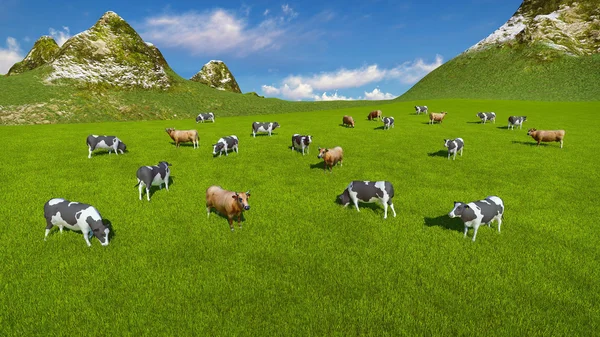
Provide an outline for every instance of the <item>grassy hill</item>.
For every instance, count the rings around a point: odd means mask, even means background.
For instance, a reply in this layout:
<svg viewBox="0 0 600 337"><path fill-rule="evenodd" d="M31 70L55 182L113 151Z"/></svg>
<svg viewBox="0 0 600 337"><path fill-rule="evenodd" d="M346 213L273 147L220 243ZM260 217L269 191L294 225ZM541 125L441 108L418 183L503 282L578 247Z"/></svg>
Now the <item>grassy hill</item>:
<svg viewBox="0 0 600 337"><path fill-rule="evenodd" d="M541 101L600 101L600 54L585 56L573 57L556 50L541 46L530 47L506 45L462 54L449 61L430 73L399 98L400 101L450 98L479 99L528 100Z"/></svg>

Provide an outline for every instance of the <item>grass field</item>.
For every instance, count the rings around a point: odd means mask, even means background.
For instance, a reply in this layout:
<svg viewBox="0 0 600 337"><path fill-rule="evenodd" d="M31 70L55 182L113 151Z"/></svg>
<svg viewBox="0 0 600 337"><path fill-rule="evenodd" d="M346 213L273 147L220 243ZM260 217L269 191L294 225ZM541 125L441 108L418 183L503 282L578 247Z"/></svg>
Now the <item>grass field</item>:
<svg viewBox="0 0 600 337"><path fill-rule="evenodd" d="M338 110L221 118L215 123L195 124L192 117L187 120L15 126L0 127L3 159L0 163L1 226L0 231L0 336L151 335L190 336L236 335L255 336L405 335L592 336L600 329L600 257L597 197L600 191L598 128L600 103L549 103L506 101L432 100ZM95 237L89 249L80 233L54 229L44 243L43 204L54 196L94 205L112 225L111 245L103 248ZM506 209L501 233L482 225L475 243L463 238L461 220L446 217L456 201L475 201L492 194L503 198ZM383 207L362 205L361 212L335 204L335 198L353 180L391 180L396 192L394 203L398 216L383 220ZM215 184L234 190L251 190L250 206L241 230L230 231L226 219L213 215L207 220L204 204L206 187ZM135 173L140 165L154 165L162 159L173 163L171 191L152 189L152 201L138 200ZM129 152L123 156L107 155L100 149L88 160L85 139L90 133L118 135L127 145ZM184 146L176 150L164 129L168 127L199 129L200 149ZM525 129L566 129L564 149L554 142L536 148ZM317 147L343 146L344 165L324 174ZM212 159L212 145L219 137L233 134L240 138L240 153ZM449 111L442 125L427 125L427 116L414 114L414 104L427 104L431 111ZM277 121L283 126L271 136L250 137L252 121ZM311 134L314 140L306 157L289 149L293 133ZM448 161L442 139L460 137L465 141L464 156ZM365 120L368 112L378 107L396 119L396 128L383 131L382 123ZM523 130L506 130L508 115L528 115ZM496 111L498 123L481 125L475 115L479 111ZM356 129L339 126L344 113L354 116Z"/></svg>

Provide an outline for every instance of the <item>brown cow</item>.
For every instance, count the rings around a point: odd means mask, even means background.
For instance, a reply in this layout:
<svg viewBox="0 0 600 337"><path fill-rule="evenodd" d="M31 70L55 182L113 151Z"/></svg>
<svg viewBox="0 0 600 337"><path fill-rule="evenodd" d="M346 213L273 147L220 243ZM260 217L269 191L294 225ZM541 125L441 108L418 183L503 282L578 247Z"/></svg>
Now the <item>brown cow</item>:
<svg viewBox="0 0 600 337"><path fill-rule="evenodd" d="M206 190L206 203L207 217L210 217L211 208L215 208L216 211L227 217L231 231L234 231L233 219L236 215L238 218L238 225L240 229L242 228L241 223L242 211L251 209L248 203L248 199L250 196L250 191L240 193L223 189L219 186L213 185Z"/></svg>
<svg viewBox="0 0 600 337"><path fill-rule="evenodd" d="M349 125L347 126L352 126L354 128L355 125L354 122L353 118L350 116L344 115L343 118L342 125L344 126Z"/></svg>
<svg viewBox="0 0 600 337"><path fill-rule="evenodd" d="M318 158L324 158L324 171L329 167L330 172L332 171L332 167L339 162L340 166L343 166L343 152L342 148L338 146L332 149L324 148L319 148L319 153Z"/></svg>
<svg viewBox="0 0 600 337"><path fill-rule="evenodd" d="M378 118L380 120L382 116L382 111L380 110L376 110L371 112L370 112L368 116L368 120L375 120L375 118Z"/></svg>
<svg viewBox="0 0 600 337"><path fill-rule="evenodd" d="M563 141L565 134L565 130L536 130L534 127L528 130L527 135L532 136L537 142L537 146L539 146L541 142L554 142L552 141L560 142L560 148L563 148Z"/></svg>
<svg viewBox="0 0 600 337"><path fill-rule="evenodd" d="M433 124L437 120L440 124L446 115L447 113L448 112L433 113L432 111L429 116L429 124Z"/></svg>
<svg viewBox="0 0 600 337"><path fill-rule="evenodd" d="M176 130L173 128L166 128L165 130L175 142L177 147L179 147L179 143L188 142L192 142L195 149L198 147L199 136L197 130Z"/></svg>

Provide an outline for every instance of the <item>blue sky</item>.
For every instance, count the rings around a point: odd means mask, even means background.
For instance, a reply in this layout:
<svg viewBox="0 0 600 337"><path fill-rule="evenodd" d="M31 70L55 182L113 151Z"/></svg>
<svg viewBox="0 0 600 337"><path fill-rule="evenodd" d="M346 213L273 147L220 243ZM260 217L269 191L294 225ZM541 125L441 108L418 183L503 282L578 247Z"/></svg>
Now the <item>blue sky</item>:
<svg viewBox="0 0 600 337"><path fill-rule="evenodd" d="M282 1L260 0L234 1L113 1L48 1L0 0L0 73L6 73L13 63L22 59L41 35L53 35L60 45L69 37L89 28L107 11L114 11L126 20L144 39L158 47L171 67L184 78L190 78L208 61L214 59L223 60L233 73L243 92L255 91L262 95L292 100L357 99L389 99L402 94L426 74L487 36L507 21L521 4L521 0L436 0L392 1L378 0Z"/></svg>

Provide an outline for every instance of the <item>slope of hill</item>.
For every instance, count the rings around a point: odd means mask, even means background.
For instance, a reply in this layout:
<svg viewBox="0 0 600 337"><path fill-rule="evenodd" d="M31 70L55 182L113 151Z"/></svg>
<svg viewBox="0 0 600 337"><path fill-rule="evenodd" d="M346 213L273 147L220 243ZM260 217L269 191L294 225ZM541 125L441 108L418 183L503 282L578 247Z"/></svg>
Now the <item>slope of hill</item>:
<svg viewBox="0 0 600 337"><path fill-rule="evenodd" d="M60 49L54 39L50 36L41 36L34 44L32 48L23 60L14 64L8 71L7 75L17 75L44 65L53 60L57 55Z"/></svg>

